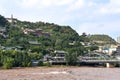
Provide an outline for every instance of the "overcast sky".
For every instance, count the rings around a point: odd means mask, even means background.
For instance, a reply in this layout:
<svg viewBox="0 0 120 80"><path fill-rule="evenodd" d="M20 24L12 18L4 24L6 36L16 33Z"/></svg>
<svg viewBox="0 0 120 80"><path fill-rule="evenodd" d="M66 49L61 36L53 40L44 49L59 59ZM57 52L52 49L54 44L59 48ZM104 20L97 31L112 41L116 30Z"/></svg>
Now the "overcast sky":
<svg viewBox="0 0 120 80"><path fill-rule="evenodd" d="M106 34L114 38L115 40L119 35L120 37L120 0L0 0L0 14L6 17L10 17L11 14L13 14L15 18L19 18L18 19L24 21L33 21L31 22L42 21L46 22L55 23L61 25L69 25L81 35L84 31L85 32L88 34Z"/></svg>

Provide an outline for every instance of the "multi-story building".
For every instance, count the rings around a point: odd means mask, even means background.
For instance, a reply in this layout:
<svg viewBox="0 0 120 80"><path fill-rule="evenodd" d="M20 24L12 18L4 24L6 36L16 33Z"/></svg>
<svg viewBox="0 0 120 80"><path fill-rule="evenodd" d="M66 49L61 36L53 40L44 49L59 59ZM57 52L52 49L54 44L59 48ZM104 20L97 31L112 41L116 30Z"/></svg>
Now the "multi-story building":
<svg viewBox="0 0 120 80"><path fill-rule="evenodd" d="M118 59L120 59L120 47L119 45L116 49L116 52L113 54L111 55L117 58Z"/></svg>
<svg viewBox="0 0 120 80"><path fill-rule="evenodd" d="M116 49L116 52L120 54L120 47L119 45Z"/></svg>
<svg viewBox="0 0 120 80"><path fill-rule="evenodd" d="M0 27L0 36L1 36L5 38L7 37L6 33L6 31L7 33L6 28L4 28Z"/></svg>
<svg viewBox="0 0 120 80"><path fill-rule="evenodd" d="M119 43L120 45L120 36L118 37L117 38L117 43Z"/></svg>
<svg viewBox="0 0 120 80"><path fill-rule="evenodd" d="M52 56L47 54L48 55L44 56L44 61L48 61L59 62L64 62L65 60L65 55L68 53L64 51L54 51L55 55L53 58Z"/></svg>

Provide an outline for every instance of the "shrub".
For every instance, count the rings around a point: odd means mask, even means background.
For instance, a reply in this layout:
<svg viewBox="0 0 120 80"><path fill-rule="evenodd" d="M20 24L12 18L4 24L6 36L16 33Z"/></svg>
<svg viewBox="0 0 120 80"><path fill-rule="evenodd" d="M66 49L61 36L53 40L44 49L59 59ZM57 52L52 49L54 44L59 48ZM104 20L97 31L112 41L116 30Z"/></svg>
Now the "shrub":
<svg viewBox="0 0 120 80"><path fill-rule="evenodd" d="M44 63L44 66L51 67L53 65L51 63L47 61L47 62Z"/></svg>
<svg viewBox="0 0 120 80"><path fill-rule="evenodd" d="M7 69L11 69L13 67L14 59L10 57L7 57L3 64L3 68Z"/></svg>
<svg viewBox="0 0 120 80"><path fill-rule="evenodd" d="M43 66L43 62L44 61L40 60L39 59L38 66Z"/></svg>

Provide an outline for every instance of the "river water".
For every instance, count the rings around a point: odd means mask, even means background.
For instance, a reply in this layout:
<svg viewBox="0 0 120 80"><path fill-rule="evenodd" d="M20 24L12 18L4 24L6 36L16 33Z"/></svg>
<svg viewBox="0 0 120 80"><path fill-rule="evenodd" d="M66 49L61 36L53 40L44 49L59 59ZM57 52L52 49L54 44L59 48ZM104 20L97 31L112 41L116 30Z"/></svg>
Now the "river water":
<svg viewBox="0 0 120 80"><path fill-rule="evenodd" d="M46 67L48 68L44 67L38 67L34 68L21 68L6 70L0 70L0 80L120 80L120 68L104 68L88 67L48 67L50 68Z"/></svg>

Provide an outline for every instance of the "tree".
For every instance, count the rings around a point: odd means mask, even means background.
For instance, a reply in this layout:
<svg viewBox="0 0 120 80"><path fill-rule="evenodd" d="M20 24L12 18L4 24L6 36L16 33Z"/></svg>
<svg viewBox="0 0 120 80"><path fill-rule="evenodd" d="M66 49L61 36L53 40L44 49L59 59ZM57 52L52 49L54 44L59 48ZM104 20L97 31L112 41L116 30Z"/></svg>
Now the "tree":
<svg viewBox="0 0 120 80"><path fill-rule="evenodd" d="M31 66L31 58L28 54L28 52L22 52L22 57L23 55L22 59L21 63L22 61L22 67L27 67Z"/></svg>
<svg viewBox="0 0 120 80"><path fill-rule="evenodd" d="M44 65L42 60L40 59L38 62L38 66L43 66Z"/></svg>
<svg viewBox="0 0 120 80"><path fill-rule="evenodd" d="M32 60L28 52L22 51L8 50L2 51L1 49L0 54L0 64L5 68L19 67L27 67L31 66L31 60Z"/></svg>
<svg viewBox="0 0 120 80"><path fill-rule="evenodd" d="M66 61L66 64L69 65L76 65L77 63L76 64L77 60L77 53L67 53L65 57Z"/></svg>
<svg viewBox="0 0 120 80"><path fill-rule="evenodd" d="M8 22L4 17L0 15L0 26L2 27L6 27L4 26L8 24Z"/></svg>
<svg viewBox="0 0 120 80"><path fill-rule="evenodd" d="M10 57L6 57L3 63L3 68L8 69L12 68L14 63L14 59Z"/></svg>
<svg viewBox="0 0 120 80"><path fill-rule="evenodd" d="M91 46L87 48L91 51L98 50L100 48L97 46Z"/></svg>

